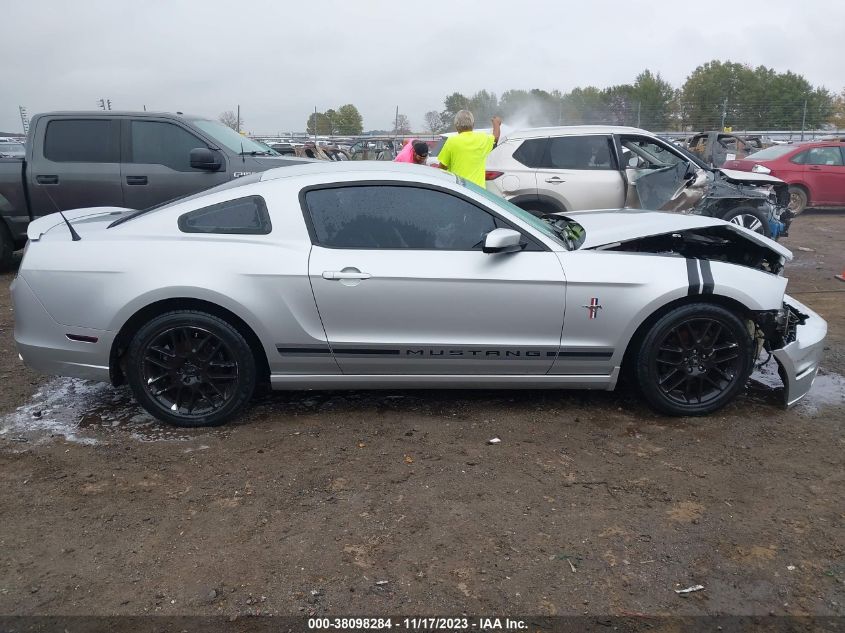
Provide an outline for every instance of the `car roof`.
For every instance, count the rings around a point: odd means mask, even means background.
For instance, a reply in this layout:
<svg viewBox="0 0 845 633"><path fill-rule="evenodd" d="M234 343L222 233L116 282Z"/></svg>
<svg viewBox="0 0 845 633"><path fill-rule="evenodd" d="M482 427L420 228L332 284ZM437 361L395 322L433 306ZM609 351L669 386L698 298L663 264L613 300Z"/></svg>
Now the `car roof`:
<svg viewBox="0 0 845 633"><path fill-rule="evenodd" d="M584 135L591 134L610 134L629 133L644 134L650 136L654 136L653 134L645 130L639 128L624 126L598 125L580 125L576 126L558 126L521 129L511 132L505 136L509 139L519 139L552 136Z"/></svg>
<svg viewBox="0 0 845 633"><path fill-rule="evenodd" d="M416 180L427 177L431 179L455 183L456 177L452 174L430 166L388 161L316 161L311 163L274 168L263 172L260 181L264 182L286 178L293 178L319 175L366 174L372 179L376 179L380 176L393 181L402 175L412 175Z"/></svg>
<svg viewBox="0 0 845 633"><path fill-rule="evenodd" d="M129 116L152 117L158 117L191 120L213 120L207 117L176 112L154 111L103 110L98 109L96 110L56 111L43 113L39 113L36 117L72 117L76 116L81 117L122 117Z"/></svg>
<svg viewBox="0 0 845 633"><path fill-rule="evenodd" d="M837 146L842 146L844 141L838 140L811 140L797 143L796 146L810 146L814 147Z"/></svg>

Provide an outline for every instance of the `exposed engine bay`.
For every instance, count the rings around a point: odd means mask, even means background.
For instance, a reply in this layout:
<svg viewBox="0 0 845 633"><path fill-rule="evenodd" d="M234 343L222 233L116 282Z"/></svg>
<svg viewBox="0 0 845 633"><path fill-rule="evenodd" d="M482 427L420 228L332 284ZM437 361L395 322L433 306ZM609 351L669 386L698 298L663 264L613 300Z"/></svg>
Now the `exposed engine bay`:
<svg viewBox="0 0 845 633"><path fill-rule="evenodd" d="M740 265L777 275L781 273L785 263L784 258L771 249L744 238L725 226L713 226L638 238L633 240L601 247L600 250L662 254L673 254L692 259L703 259Z"/></svg>

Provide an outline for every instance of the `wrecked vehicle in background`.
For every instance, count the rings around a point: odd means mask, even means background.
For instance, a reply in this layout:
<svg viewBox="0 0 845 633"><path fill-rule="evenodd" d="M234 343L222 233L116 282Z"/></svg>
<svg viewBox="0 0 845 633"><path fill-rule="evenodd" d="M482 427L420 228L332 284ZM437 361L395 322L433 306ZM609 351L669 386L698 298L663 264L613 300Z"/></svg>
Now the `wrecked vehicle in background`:
<svg viewBox="0 0 845 633"><path fill-rule="evenodd" d="M349 153L352 160L368 160L391 161L394 159L403 146L403 140L399 138L389 137L372 137L361 139L351 145Z"/></svg>
<svg viewBox="0 0 845 633"><path fill-rule="evenodd" d="M691 153L644 130L614 126L573 126L569 127L537 128L512 133L503 138L487 158L487 188L519 206L540 216L550 213L586 210L632 208L698 214L722 219L774 238L786 234L791 215L786 208L789 199L788 186L779 179L763 174L754 174L711 168Z"/></svg>
<svg viewBox="0 0 845 633"><path fill-rule="evenodd" d="M721 132L711 131L697 134L689 138L686 144L689 151L697 156L710 167L721 167L725 162L743 158L766 147L760 136L742 136Z"/></svg>
<svg viewBox="0 0 845 633"><path fill-rule="evenodd" d="M270 145L271 148L282 155L286 155L319 160L340 161L351 160L349 153L337 146L333 145L318 145L310 141L302 144L282 143L278 143Z"/></svg>

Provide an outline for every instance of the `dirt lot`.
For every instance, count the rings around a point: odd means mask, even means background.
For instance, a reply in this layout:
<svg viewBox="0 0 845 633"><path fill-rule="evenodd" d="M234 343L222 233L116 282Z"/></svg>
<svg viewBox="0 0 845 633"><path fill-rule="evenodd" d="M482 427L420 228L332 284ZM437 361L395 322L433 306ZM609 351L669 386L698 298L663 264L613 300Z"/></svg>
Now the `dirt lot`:
<svg viewBox="0 0 845 633"><path fill-rule="evenodd" d="M844 267L845 213L808 212L796 221L787 244L797 255L788 270L791 292L829 319L830 333L825 368L808 400L788 412L778 406L778 391L753 381L746 395L720 414L705 419L671 419L655 415L632 394L573 392L433 392L282 393L262 395L240 423L210 432L173 430L149 419L132 402L126 390L38 376L21 367L14 349L8 289L11 275L0 276L0 509L0 614L461 614L845 614L845 509L843 453L845 446L845 284L832 278ZM674 590L699 584L705 589L683 596Z"/></svg>

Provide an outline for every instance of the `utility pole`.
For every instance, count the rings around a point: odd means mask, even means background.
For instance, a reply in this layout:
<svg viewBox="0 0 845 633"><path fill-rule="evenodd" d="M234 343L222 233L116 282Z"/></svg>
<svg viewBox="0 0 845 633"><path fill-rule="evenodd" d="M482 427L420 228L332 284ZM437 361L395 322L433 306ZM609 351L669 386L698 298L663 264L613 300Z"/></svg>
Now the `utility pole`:
<svg viewBox="0 0 845 633"><path fill-rule="evenodd" d="M23 131L26 136L28 134L29 124L27 110L25 106L19 106L19 110Z"/></svg>
<svg viewBox="0 0 845 633"><path fill-rule="evenodd" d="M726 121L728 98L726 97L723 104L722 114L721 121L721 130L724 130Z"/></svg>
<svg viewBox="0 0 845 633"><path fill-rule="evenodd" d="M398 121L399 111L399 107L397 104L396 111L395 119L394 132L394 139L398 134Z"/></svg>
<svg viewBox="0 0 845 633"><path fill-rule="evenodd" d="M315 104L314 113L313 131L314 137L314 142L316 146L317 140L318 115L317 107Z"/></svg>
<svg viewBox="0 0 845 633"><path fill-rule="evenodd" d="M240 133L241 131L241 123L240 110L240 106L238 103L237 108L237 124L236 122L237 128L237 132Z"/></svg>
<svg viewBox="0 0 845 633"><path fill-rule="evenodd" d="M804 100L803 111L801 129L801 141L805 140L804 139L804 134L806 121L807 107L807 99Z"/></svg>

